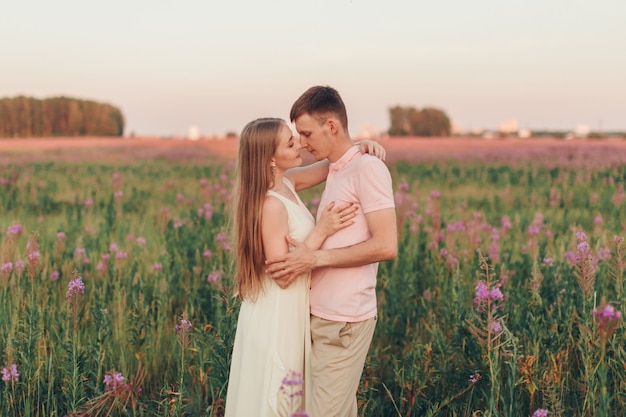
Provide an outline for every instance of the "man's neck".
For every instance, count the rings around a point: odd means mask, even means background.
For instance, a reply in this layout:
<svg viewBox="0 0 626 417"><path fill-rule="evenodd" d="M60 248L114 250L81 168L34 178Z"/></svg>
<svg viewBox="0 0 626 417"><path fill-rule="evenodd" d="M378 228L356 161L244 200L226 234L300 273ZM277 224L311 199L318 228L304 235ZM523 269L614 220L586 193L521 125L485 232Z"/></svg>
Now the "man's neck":
<svg viewBox="0 0 626 417"><path fill-rule="evenodd" d="M339 160L353 145L353 144L350 138L347 138L337 143L337 144L333 150L328 156L329 162L333 163Z"/></svg>

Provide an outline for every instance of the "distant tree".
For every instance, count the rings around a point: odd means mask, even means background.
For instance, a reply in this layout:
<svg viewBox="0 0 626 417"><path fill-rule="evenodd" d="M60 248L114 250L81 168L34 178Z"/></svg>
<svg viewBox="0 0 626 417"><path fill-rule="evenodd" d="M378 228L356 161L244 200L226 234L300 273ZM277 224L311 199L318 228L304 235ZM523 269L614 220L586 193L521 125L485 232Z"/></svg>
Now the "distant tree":
<svg viewBox="0 0 626 417"><path fill-rule="evenodd" d="M443 110L431 107L426 107L420 110L413 107L406 107L396 106L389 109L390 119L390 125L389 134L392 136L449 136L451 132L451 124L449 118Z"/></svg>
<svg viewBox="0 0 626 417"><path fill-rule="evenodd" d="M389 133L392 136L406 136L411 135L412 130L411 121L412 114L416 113L418 111L412 107L404 107L396 106L389 109L390 116L391 122Z"/></svg>
<svg viewBox="0 0 626 417"><path fill-rule="evenodd" d="M124 128L124 118L120 109L109 104L64 97L55 97L43 100L22 96L0 99L0 137L91 136L122 136Z"/></svg>

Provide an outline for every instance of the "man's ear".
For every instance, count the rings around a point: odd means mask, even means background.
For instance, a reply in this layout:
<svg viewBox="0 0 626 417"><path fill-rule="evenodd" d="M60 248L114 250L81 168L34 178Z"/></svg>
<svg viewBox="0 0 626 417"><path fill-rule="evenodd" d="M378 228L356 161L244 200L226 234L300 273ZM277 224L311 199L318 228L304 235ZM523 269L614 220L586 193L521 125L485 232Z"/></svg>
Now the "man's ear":
<svg viewBox="0 0 626 417"><path fill-rule="evenodd" d="M328 118L326 122L328 126L329 130L332 135L336 135L339 132L340 128L340 127L337 120L331 117L332 118Z"/></svg>

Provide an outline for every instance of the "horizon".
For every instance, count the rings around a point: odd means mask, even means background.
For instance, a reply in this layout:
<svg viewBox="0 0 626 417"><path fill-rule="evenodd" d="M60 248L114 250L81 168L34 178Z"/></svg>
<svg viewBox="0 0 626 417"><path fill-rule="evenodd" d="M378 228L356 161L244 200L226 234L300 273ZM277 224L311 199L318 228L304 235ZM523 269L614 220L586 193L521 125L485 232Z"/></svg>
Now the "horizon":
<svg viewBox="0 0 626 417"><path fill-rule="evenodd" d="M324 0L304 12L285 0L273 0L262 4L242 2L214 5L197 0L179 4L111 1L105 4L88 5L76 0L62 0L53 4L38 0L12 3L0 18L1 56L0 98L22 95L39 99L60 95L112 104L123 112L126 122L124 136L186 136L193 126L203 137L240 131L250 119L267 116L287 118L290 105L309 85L331 85L339 91L347 106L350 131L356 134L367 126L384 132L390 127L388 109L393 106L434 107L444 110L453 124L467 129L496 130L499 124L515 119L519 128L535 131L572 131L583 125L596 132L626 131L626 39L620 18L626 14L626 4L615 0L590 1L536 0L508 6L493 0L483 0L469 4L459 1L421 6L415 2L394 0L385 3Z"/></svg>

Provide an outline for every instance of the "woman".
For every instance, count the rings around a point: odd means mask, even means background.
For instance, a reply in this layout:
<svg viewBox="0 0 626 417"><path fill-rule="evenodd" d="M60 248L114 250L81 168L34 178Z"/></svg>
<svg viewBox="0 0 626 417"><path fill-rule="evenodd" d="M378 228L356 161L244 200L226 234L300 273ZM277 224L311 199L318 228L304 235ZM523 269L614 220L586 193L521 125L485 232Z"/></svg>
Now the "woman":
<svg viewBox="0 0 626 417"><path fill-rule="evenodd" d="M328 161L323 161L301 168L300 144L284 120L273 118L263 118L250 122L242 132L239 145L237 185L235 199L236 263L235 281L237 294L242 299L233 351L226 402L226 417L258 416L263 417L286 416L303 409L302 395L289 396L280 386L291 371L303 375L307 363L310 345L308 289L310 276L302 276L286 289L281 289L264 271L264 259L284 254L289 250L285 237L289 236L314 249L319 248L326 237L352 224L356 206L326 207L318 224L295 192L324 182L328 173ZM360 150L384 156L384 150L373 142L364 142Z"/></svg>

